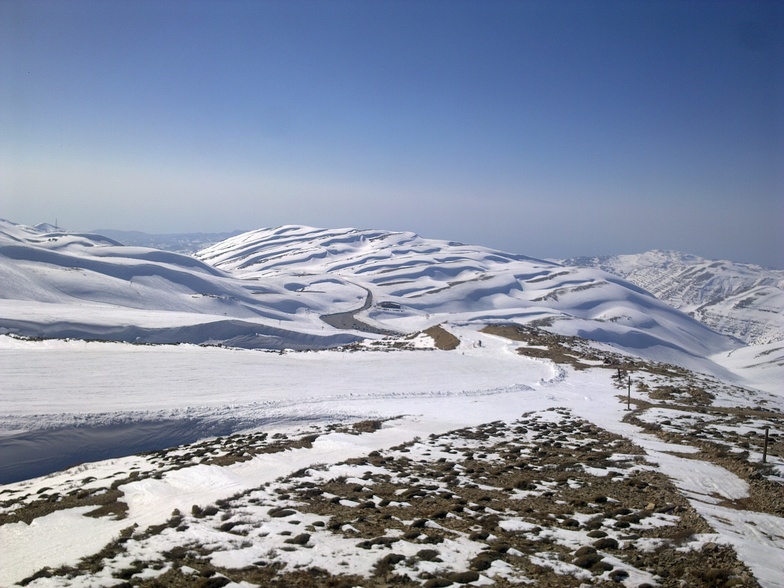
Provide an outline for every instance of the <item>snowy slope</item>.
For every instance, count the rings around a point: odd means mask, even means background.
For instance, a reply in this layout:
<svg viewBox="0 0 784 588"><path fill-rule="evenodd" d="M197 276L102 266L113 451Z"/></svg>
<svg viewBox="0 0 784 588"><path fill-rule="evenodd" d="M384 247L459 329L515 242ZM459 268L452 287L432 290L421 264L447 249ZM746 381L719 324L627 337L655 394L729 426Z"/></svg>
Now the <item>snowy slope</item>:
<svg viewBox="0 0 784 588"><path fill-rule="evenodd" d="M222 343L245 347L292 348L332 346L358 340L358 336L326 328L318 315L336 307L352 308L360 294L346 292L350 299L292 292L279 284L236 279L189 256L147 248L122 246L110 239L97 235L42 231L0 219L0 332L39 337L67 337L159 343Z"/></svg>
<svg viewBox="0 0 784 588"><path fill-rule="evenodd" d="M750 386L776 394L782 394L782 382L784 382L784 342L777 341L771 343L748 346L713 356L712 360L749 380Z"/></svg>
<svg viewBox="0 0 784 588"><path fill-rule="evenodd" d="M612 344L649 358L685 362L684 356L699 357L734 348L734 344L628 282L605 272L587 268L565 267L555 263L454 242L425 239L412 233L349 229L321 229L293 225L244 233L197 253L197 258L235 275L260 280L290 277L292 286L304 291L317 289L312 283L327 275L347 285L361 286L371 294L373 303L357 315L371 325L406 332L420 329L443 321L490 322L508 321L547 326L555 332L586 337Z"/></svg>
<svg viewBox="0 0 784 588"><path fill-rule="evenodd" d="M653 250L641 254L575 258L563 261L569 265L598 268L622 277L648 291L717 331L736 337L750 344L760 344L784 340L784 271L765 268L755 265L724 261L707 260L697 256L670 251Z"/></svg>
<svg viewBox="0 0 784 588"><path fill-rule="evenodd" d="M644 357L683 363L732 349L735 345L629 283L599 270L569 267L477 246L425 239L414 234L373 230L337 229L331 230L292 226L254 231L228 239L191 257L149 248L122 246L105 237L56 231L50 233L0 220L0 328L5 332L38 337L68 337L154 343L212 343L273 349L329 347L390 333L410 333L444 322L510 322L544 325L558 333L587 337L623 348Z"/></svg>
<svg viewBox="0 0 784 588"><path fill-rule="evenodd" d="M242 587L278 585L320 586L339 580L358 586L383 586L386 573L402 575L395 584L414 587L459 571L476 586L511 581L536 585L574 585L591 580L622 585L713 586L710 569L749 586L780 588L784 533L779 483L784 477L784 460L778 453L760 466L761 432L784 424L782 399L728 386L668 367L636 365L632 412L611 381L615 370L596 362L587 370L523 356L514 351L527 345L466 327L453 329L462 342L456 351L261 353L257 351L96 343L19 341L0 336L0 350L10 358L2 364L1 406L13 402L15 419L28 426L48 418L98 419L93 410L117 410L115 428L102 433L107 441L122 442L131 435L121 423L169 411L162 427L243 418L257 430L147 454L81 465L43 477L0 485L0 584L37 587L105 586L159 580L160 585L195 585L209 576L215 584ZM89 428L75 426L41 430L58 446L84 443ZM593 544L605 566L589 569L577 559ZM32 437L7 435L29 445ZM712 391L706 402L700 395L701 387ZM137 421L139 437L148 429Z"/></svg>

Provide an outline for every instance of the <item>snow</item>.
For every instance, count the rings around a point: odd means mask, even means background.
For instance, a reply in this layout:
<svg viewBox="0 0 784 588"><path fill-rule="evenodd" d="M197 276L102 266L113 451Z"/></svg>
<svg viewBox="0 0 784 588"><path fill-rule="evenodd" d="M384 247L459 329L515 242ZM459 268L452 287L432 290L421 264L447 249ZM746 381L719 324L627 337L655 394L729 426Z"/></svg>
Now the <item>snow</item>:
<svg viewBox="0 0 784 588"><path fill-rule="evenodd" d="M30 417L49 407L45 421L101 406L107 410L103 417L126 410L152 413L187 406L189 399L199 406L208 401L213 408L232 406L248 411L250 396L235 397L242 389L241 383L257 382L256 403L277 401L276 409L305 422L311 415L349 408L356 416L411 416L390 421L373 434L357 436L337 432L319 436L310 448L294 449L281 454L260 455L248 461L227 466L196 465L120 486L129 508L126 520L87 519L78 508L38 518L31 526L22 523L0 526L5 564L0 573L0 586L17 581L45 565L74 564L79 557L90 554L116 537L122 527L155 525L169 517L175 508L187 513L192 504L208 504L316 464L337 463L413 439L554 406L573 406L580 415L609 430L628 436L647 451L648 459L668 474L716 529L733 528L732 540L761 579L767 573L769 586L780 586L767 571L771 556L782 552L775 542L782 521L774 516L718 507L718 500L744 498L748 493L748 484L722 468L707 462L679 457L690 447L668 444L621 421L624 406L607 386L607 372L571 371L555 382L538 384L555 372L547 363L509 354L509 343L471 330L469 339L482 341L482 347L469 346L464 352L331 352L280 354L194 347L142 347L114 344L64 342L36 344L38 349L22 349L18 342L8 340L3 351L16 353L14 361L36 362L37 401L27 406ZM26 486L31 491L70 477L100 476L135 462L116 460L108 464L87 464L51 477L7 486ZM92 362L102 357L111 367L84 396L77 395L79 357L87 349ZM216 367L212 358L222 359L225 374L233 374L209 396L192 387ZM240 566L261 555L255 548L239 548L214 555L215 564ZM112 406L112 382L118 379L113 366L127 370L124 392L129 401ZM4 374L5 390L28 386L33 379L23 377L28 366ZM319 553L342 553L335 543L308 550L308 562L332 569ZM583 572L544 557L541 563L578 576ZM525 531L533 525L511 520L502 524L505 529ZM353 561L345 571L363 573L369 563ZM25 417L25 403L17 403L12 410L15 418ZM69 537L89 535L90 541L69 542ZM309 369L333 376L320 378L307 375ZM298 385L291 385L291 372L298 373ZM556 413L543 413L543 418L556 419ZM758 545L768 559L759 558ZM192 373L200 364L205 371ZM29 545L37 545L33 557ZM70 377L67 369L76 362Z"/></svg>
<svg viewBox="0 0 784 588"><path fill-rule="evenodd" d="M747 497L749 489L748 484L732 473L721 467L705 461L684 458L661 452L648 451L650 458L657 463L659 467L668 472L670 476L679 488L689 497L701 502L714 503L724 500L732 500Z"/></svg>
<svg viewBox="0 0 784 588"><path fill-rule="evenodd" d="M703 449L677 436L689 426L703 425L706 433L746 434L770 422L782 410L780 345L742 348L622 280L594 269L571 268L479 247L423 239L413 234L290 226L243 234L203 251L197 259L144 248L126 248L97 236L38 231L0 220L0 408L1 515L19 511L38 497L107 488L116 482L128 509L124 519L84 516L95 507L64 508L25 522L0 524L0 586L15 584L46 566L72 565L101 549L134 524L141 530L165 523L173 515L240 495L252 498L225 515L264 543L220 532L212 519L192 516L183 530L167 529L147 539L135 534L104 571L74 579L72 585L97 586L115 583L110 570L149 560L184 541L211 547L210 562L232 570L253 564L271 551L286 553L289 565L315 566L334 573L369 575L382 547L358 552L350 530L360 523L344 521L345 536L312 531L329 517L299 512L295 522L271 517L272 486L296 472L316 485L339 476L373 491L366 474L384 474L383 466L352 466L346 461L415 442L406 452L411 459L456 459L450 452L421 440L493 422L512 423L527 413L556 428L567 410L604 430L632 440L642 454L614 453L605 468L582 463L583 473L607 480L635 471L663 471L716 533L698 540L731 544L764 587L784 587L777 565L784 557L784 518L729 506L750 496L749 482L703 456ZM733 421L680 406L656 405L632 421L599 356L613 354L666 361L720 377L712 381L713 407L761 407L769 411ZM325 427L312 442L230 463L189 460L189 444L167 455L185 460L181 467L162 468L159 456L118 456L247 430L294 435L309 429L372 419L381 427L361 434ZM479 331L489 321L525 325L544 318L550 333L592 337L595 356L581 369L515 353L520 343ZM433 336L385 340L381 334L333 328L319 318L324 313L353 311L366 328L414 332L439 324L461 340L456 351L437 350ZM463 533L439 543L440 562L424 561L394 569L409 576L463 568L483 547ZM542 550L530 561L587 581L593 574ZM586 541L585 530L542 529L542 537L573 550ZM492 575L526 583L524 572L495 560L474 585L490 585ZM525 534L538 527L530 521L495 510L501 531ZM629 574L629 583L656 582L653 576L609 555L605 559ZM284 530L310 533L309 549L286 550ZM508 495L521 501L553 489L556 482L545 481ZM656 513L637 526L637 530L674 524L667 514ZM400 540L395 552L413 560L418 546ZM118 452L112 458L75 449L97 445ZM671 442L641 427L658 426L675 436ZM336 495L339 504L360 511L364 503ZM771 465L781 478L784 460L772 454ZM145 578L168 572L163 561L160 568L144 570ZM57 586L63 578L36 581L33 586ZM501 463L507 458L493 452L486 460ZM324 349L367 339L352 348ZM377 306L379 300L397 303L401 308ZM395 507L411 507L401 493ZM19 335L45 335L44 340L26 340ZM745 460L760 458L755 444ZM651 400L636 388L632 399ZM465 476L462 464L456 463L455 477ZM654 376L634 376L652 386ZM531 431L518 438L535 443ZM653 539L637 548L656 548Z"/></svg>
<svg viewBox="0 0 784 588"><path fill-rule="evenodd" d="M752 345L784 340L784 315L781 311L784 306L784 271L724 260L708 260L697 256L671 251L654 250L639 254L596 257L585 257L563 260L564 264L599 268L622 277L641 287L720 332L736 337Z"/></svg>
<svg viewBox="0 0 784 588"><path fill-rule="evenodd" d="M782 384L784 380L784 340L765 344L753 345L715 355L711 357L713 361L739 375L747 385L775 394L784 395Z"/></svg>
<svg viewBox="0 0 784 588"><path fill-rule="evenodd" d="M44 566L56 566L74 563L82 556L99 551L128 524L124 521L89 518L83 516L92 507L80 507L71 509L58 511L36 519L29 525L22 522L7 524L0 527L0 546L2 546L2 566L0 566L0 585L5 586L30 575Z"/></svg>
<svg viewBox="0 0 784 588"><path fill-rule="evenodd" d="M781 547L784 540L784 518L750 511L744 511L703 503L696 503L699 512L708 519L719 534L717 540L729 543L737 550L742 560L754 570L755 575L762 586L778 587L784 585L781 562L784 561Z"/></svg>
<svg viewBox="0 0 784 588"><path fill-rule="evenodd" d="M208 348L189 345L169 346L143 346L77 341L24 342L0 335L0 348L5 359L0 397L0 431L25 424L31 429L50 428L78 420L94 425L110 422L120 413L140 421L176 417L217 419L235 416L251 422L283 411L307 416L328 414L338 402L344 409L372 399L397 402L402 398L490 394L523 389L554 376L553 366L534 360L523 360L512 351L513 344L489 338L482 347L470 347L457 353L443 351L351 353L328 351L282 354L247 350Z"/></svg>

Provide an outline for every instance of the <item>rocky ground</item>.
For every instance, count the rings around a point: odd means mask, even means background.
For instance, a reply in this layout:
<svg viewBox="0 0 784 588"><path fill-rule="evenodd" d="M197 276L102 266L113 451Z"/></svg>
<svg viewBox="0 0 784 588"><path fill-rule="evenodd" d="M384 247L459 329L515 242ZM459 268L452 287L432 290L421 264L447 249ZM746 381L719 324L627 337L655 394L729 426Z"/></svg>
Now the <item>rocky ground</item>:
<svg viewBox="0 0 784 588"><path fill-rule="evenodd" d="M565 408L554 408L430 437L334 465L308 468L250 491L210 504L194 504L189 512L174 511L167 523L144 529L129 527L111 544L75 566L41 570L21 583L30 586L250 586L447 586L451 585L622 586L760 586L752 573L640 447L589 422ZM630 403L626 421L671 443L699 448L682 456L717 464L749 483L749 497L724 505L784 517L784 490L776 469L761 459L766 444L759 430L768 426L767 456L781 463L784 416L765 407L764 400L673 366L641 363L593 350L580 341L526 329L499 327L493 333L524 342L521 353L542 357L580 369L604 369L617 386L619 403ZM0 492L0 524L32 520L55 510L80 506L93 506L92 516L122 519L125 513L121 486L129 482L200 464L224 466L267 453L307 447L323 434L337 430L356 435L371 434L385 424L378 420L313 427L290 436L259 433L221 438L145 455L146 466L101 480L73 480L71 485L24 494L20 490Z"/></svg>
<svg viewBox="0 0 784 588"><path fill-rule="evenodd" d="M32 586L59 578L66 585L85 575L121 579L120 586L221 586L240 581L263 586L443 586L463 584L506 586L533 582L539 586L619 585L640 586L757 586L756 581L730 548L710 540L713 532L663 474L655 471L634 444L586 422L565 409L556 409L420 440L330 467L309 469L250 492L214 504L194 505L190 513L174 512L166 524L139 532L131 527L116 542L78 566L40 572L24 583ZM160 452L149 457L164 469L194 462L223 463L242 448L254 447L254 440L238 436L196 446L192 451ZM273 452L312 441L316 432L293 439L256 439L256 446ZM212 542L192 543L190 531L196 528ZM365 422L352 429L360 435L381 423ZM103 507L97 516L122 516L122 510ZM16 515L23 517L42 505L34 503Z"/></svg>

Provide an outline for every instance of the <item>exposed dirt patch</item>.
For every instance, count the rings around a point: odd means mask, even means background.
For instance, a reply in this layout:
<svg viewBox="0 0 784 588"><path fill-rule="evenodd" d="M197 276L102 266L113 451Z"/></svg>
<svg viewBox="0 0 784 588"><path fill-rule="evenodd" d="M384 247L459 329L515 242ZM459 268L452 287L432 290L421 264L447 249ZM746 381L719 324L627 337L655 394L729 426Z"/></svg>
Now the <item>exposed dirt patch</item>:
<svg viewBox="0 0 784 588"><path fill-rule="evenodd" d="M87 513L87 516L99 517L104 516L110 516L119 519L125 518L127 506L121 499L123 495L116 487L108 489L88 490L75 489L64 495L57 492L42 492L33 499L14 510L0 514L0 525L18 522L29 524L38 517L45 516L58 510L94 505L95 509ZM123 478L120 483L126 483L134 480L135 478Z"/></svg>
<svg viewBox="0 0 784 588"><path fill-rule="evenodd" d="M590 356L594 359L599 359L593 352L587 353L583 348L585 343L576 338L569 338L552 334L542 330L513 324L500 324L484 326L481 332L506 338L515 341L519 341L526 344L517 348L517 354L535 358L545 358L557 363L570 365L576 369L586 369L592 365L580 361L581 357Z"/></svg>
<svg viewBox="0 0 784 588"><path fill-rule="evenodd" d="M436 325L424 331L424 333L430 336L434 341L437 348L443 350L454 350L459 346L460 342L459 338L449 332L440 325Z"/></svg>

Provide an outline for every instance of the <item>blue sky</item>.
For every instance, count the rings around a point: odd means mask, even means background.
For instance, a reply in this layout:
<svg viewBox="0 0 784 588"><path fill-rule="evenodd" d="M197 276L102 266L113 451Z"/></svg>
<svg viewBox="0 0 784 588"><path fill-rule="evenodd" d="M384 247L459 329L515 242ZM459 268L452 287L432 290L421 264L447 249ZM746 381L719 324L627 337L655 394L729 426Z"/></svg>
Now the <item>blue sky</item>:
<svg viewBox="0 0 784 588"><path fill-rule="evenodd" d="M555 1L166 1L70 1L0 0L0 217L26 224L55 220L70 229L116 228L160 232L224 231L290 224L405 230L542 257L638 252L657 247L784 268L784 10L778 2Z"/></svg>

